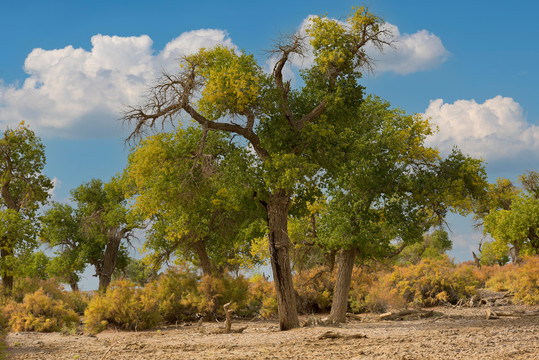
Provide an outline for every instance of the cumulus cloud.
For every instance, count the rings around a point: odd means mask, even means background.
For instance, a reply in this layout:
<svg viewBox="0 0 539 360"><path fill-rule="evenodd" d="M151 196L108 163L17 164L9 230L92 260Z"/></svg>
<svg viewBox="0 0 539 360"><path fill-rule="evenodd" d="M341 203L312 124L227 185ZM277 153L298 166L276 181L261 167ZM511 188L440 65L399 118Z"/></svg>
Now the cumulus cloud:
<svg viewBox="0 0 539 360"><path fill-rule="evenodd" d="M410 74L410 73L432 69L437 67L445 61L449 57L449 52L445 48L440 38L424 29L411 34L401 34L397 26L387 23L384 26L390 31L394 39L393 47L386 47L382 54L372 47L368 48L368 54L375 60L375 71L380 72L393 72L402 75Z"/></svg>
<svg viewBox="0 0 539 360"><path fill-rule="evenodd" d="M34 49L28 56L24 65L25 72L29 75L22 85L7 85L0 82L0 122L2 126L18 124L23 119L43 136L56 136L73 138L110 136L119 133L121 129L118 119L125 105L136 104L147 88L164 70L173 70L181 56L197 51L200 47L210 47L219 43L235 47L225 31L210 29L204 29L185 33L168 43L161 52L154 54L153 43L149 36L127 37L96 35L91 38L92 49L87 50L70 46L55 50Z"/></svg>
<svg viewBox="0 0 539 360"><path fill-rule="evenodd" d="M367 46L365 50L368 56L373 59L375 73L391 72L403 75L435 68L444 62L449 57L449 52L444 46L440 38L426 30L421 30L411 34L401 34L398 27L386 22L383 26L390 32L391 38L385 40L391 40L393 46L386 46L382 53L373 46ZM312 66L314 62L314 58L312 46L308 43L304 56L292 56L289 62L293 65L284 69L283 76L289 80L295 81L294 76L293 67L300 68L306 68ZM314 15L311 15L304 19L297 31L298 36L306 37L306 31L310 22ZM267 67L269 71L279 59L275 56L267 61Z"/></svg>
<svg viewBox="0 0 539 360"><path fill-rule="evenodd" d="M513 158L517 158L521 154L525 152L527 157L539 158L539 126L528 123L520 104L508 97L497 96L482 103L478 103L474 100L459 100L452 103L446 103L441 99L432 100L424 114L432 119L440 131L429 139L429 144L436 146L443 152L448 152L455 145L468 154L483 158L489 162Z"/></svg>

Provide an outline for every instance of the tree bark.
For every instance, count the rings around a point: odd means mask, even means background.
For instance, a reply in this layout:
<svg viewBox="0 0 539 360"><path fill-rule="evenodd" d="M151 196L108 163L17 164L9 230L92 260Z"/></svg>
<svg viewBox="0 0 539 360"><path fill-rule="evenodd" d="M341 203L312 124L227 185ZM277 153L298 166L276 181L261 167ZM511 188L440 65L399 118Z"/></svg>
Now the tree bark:
<svg viewBox="0 0 539 360"><path fill-rule="evenodd" d="M269 233L268 240L274 281L278 303L279 322L280 330L287 330L299 327L299 321L297 312L296 295L294 289L289 254L290 242L287 229L290 197L285 190L277 190L274 194L270 195L267 206Z"/></svg>
<svg viewBox="0 0 539 360"><path fill-rule="evenodd" d="M13 248L9 246L6 246L6 240L4 240L0 252L0 256L2 260L3 267L1 271L2 282L3 286L3 292L5 296L10 297L12 294L14 279L11 267L6 267L6 257L13 255Z"/></svg>
<svg viewBox="0 0 539 360"><path fill-rule="evenodd" d="M337 276L334 291L332 305L329 320L333 323L342 323L346 321L346 312L348 305L348 297L350 289L352 273L356 254L356 249L347 250L349 249L344 249L339 253Z"/></svg>
<svg viewBox="0 0 539 360"><path fill-rule="evenodd" d="M99 291L103 292L106 291L111 281L112 275L116 267L118 257L119 247L123 236L119 234L113 234L115 235L110 235L108 240L104 255L103 264L99 273Z"/></svg>
<svg viewBox="0 0 539 360"><path fill-rule="evenodd" d="M193 243L195 252L196 252L200 262L200 265L202 269L204 275L210 275L210 277L213 273L211 261L207 253L204 242L203 240L198 240L194 244Z"/></svg>
<svg viewBox="0 0 539 360"><path fill-rule="evenodd" d="M69 278L69 284L73 292L79 291L78 282L78 280L75 274L72 274Z"/></svg>

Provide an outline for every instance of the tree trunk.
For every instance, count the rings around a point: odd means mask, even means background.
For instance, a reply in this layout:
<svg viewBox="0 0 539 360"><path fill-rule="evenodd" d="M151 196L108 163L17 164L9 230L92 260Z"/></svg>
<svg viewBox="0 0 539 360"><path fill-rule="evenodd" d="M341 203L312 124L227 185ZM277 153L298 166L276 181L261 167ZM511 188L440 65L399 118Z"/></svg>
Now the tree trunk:
<svg viewBox="0 0 539 360"><path fill-rule="evenodd" d="M352 273L355 259L356 251L355 249L350 250L344 249L339 253L337 276L334 291L332 305L330 315L330 321L333 323L343 323L346 319L346 312L348 305L348 298L351 282Z"/></svg>
<svg viewBox="0 0 539 360"><path fill-rule="evenodd" d="M12 293L14 279L13 274L13 268L6 266L6 258L13 255L13 248L7 245L4 239L0 252L0 256L2 261L2 268L1 273L3 288L3 292L5 296L10 297Z"/></svg>
<svg viewBox="0 0 539 360"><path fill-rule="evenodd" d="M69 284L73 292L79 291L78 282L77 276L74 274L72 274L69 279Z"/></svg>
<svg viewBox="0 0 539 360"><path fill-rule="evenodd" d="M207 253L204 242L203 240L197 240L193 245L195 251L199 259L200 265L202 269L204 276L210 275L210 277L213 273L211 261Z"/></svg>
<svg viewBox="0 0 539 360"><path fill-rule="evenodd" d="M277 296L280 330L286 330L299 327L299 322L296 305L296 296L293 285L289 254L290 243L287 230L288 214L290 198L285 190L278 190L274 194L270 195L267 208L269 231L268 241L275 287Z"/></svg>
<svg viewBox="0 0 539 360"><path fill-rule="evenodd" d="M108 242L105 251L104 255L103 264L99 273L99 291L104 292L106 291L111 281L112 275L116 267L120 244L123 237L115 232L115 234L109 236Z"/></svg>

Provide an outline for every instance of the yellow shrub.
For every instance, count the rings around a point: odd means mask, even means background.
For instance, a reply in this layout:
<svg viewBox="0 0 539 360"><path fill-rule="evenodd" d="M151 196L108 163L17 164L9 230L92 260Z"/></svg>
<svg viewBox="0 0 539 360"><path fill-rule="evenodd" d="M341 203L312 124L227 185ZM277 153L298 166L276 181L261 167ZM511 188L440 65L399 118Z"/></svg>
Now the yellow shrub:
<svg viewBox="0 0 539 360"><path fill-rule="evenodd" d="M42 288L33 293L26 294L21 304L14 301L9 302L3 309L4 316L8 319L8 327L13 331L31 331L46 332L59 331L63 329L75 327L79 321L79 316L66 304L61 300L55 300L44 292Z"/></svg>
<svg viewBox="0 0 539 360"><path fill-rule="evenodd" d="M200 295L197 288L198 278L195 272L187 269L170 268L166 273L161 275L158 279L145 286L154 288L154 296L158 299L159 307L159 311L164 320L168 322L191 320L195 319L200 301Z"/></svg>
<svg viewBox="0 0 539 360"><path fill-rule="evenodd" d="M133 282L123 279L112 281L105 294L98 294L92 298L85 312L85 324L87 329L92 332L98 332L104 330L108 324L116 325L129 330L141 330L151 328L157 325L161 319L158 306L158 300L154 293L154 289L149 286L142 289L137 288Z"/></svg>
<svg viewBox="0 0 539 360"><path fill-rule="evenodd" d="M485 270L481 269L485 278L485 288L496 291L509 291L513 293L515 300L520 301L526 304L531 305L539 304L539 256L524 257L522 263L517 265L511 264L507 264L502 267L497 267L497 271L489 273L489 269Z"/></svg>
<svg viewBox="0 0 539 360"><path fill-rule="evenodd" d="M467 266L458 268L446 257L438 259L424 259L416 265L404 266L397 266L392 274L388 275L387 280L392 288L391 293L402 296L407 303L412 303L422 306L431 306L444 303L450 303L455 304L461 299L466 298L474 294L476 288L480 283L473 275L473 267Z"/></svg>
<svg viewBox="0 0 539 360"><path fill-rule="evenodd" d="M390 291L390 285L386 278L388 271L383 265L379 266L372 265L368 267L357 267L353 270L351 286L349 297L349 305L351 310L356 313L367 312L376 312L378 313L385 312L389 306L397 307L402 307L405 303L402 297Z"/></svg>
<svg viewBox="0 0 539 360"><path fill-rule="evenodd" d="M262 318L267 319L277 314L277 303L274 285L273 282L269 281L261 275L257 274L252 277L249 282L248 291L247 309L252 314L258 313Z"/></svg>

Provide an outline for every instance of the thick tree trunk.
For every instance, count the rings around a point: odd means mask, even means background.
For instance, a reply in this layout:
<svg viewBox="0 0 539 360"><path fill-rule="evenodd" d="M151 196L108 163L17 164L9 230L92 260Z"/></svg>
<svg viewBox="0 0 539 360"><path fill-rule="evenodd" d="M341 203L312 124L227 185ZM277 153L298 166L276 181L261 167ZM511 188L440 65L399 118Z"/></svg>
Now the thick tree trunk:
<svg viewBox="0 0 539 360"><path fill-rule="evenodd" d="M196 252L200 262L200 265L202 269L204 276L209 275L211 276L213 274L212 265L211 261L207 253L204 242L203 240L197 240L193 245L195 252Z"/></svg>
<svg viewBox="0 0 539 360"><path fill-rule="evenodd" d="M290 198L286 191L282 190L278 190L274 194L270 195L267 207L269 230L268 240L275 287L277 296L280 330L286 330L299 327L299 322L296 305L296 295L294 289L289 254L290 242L287 229L288 213Z"/></svg>
<svg viewBox="0 0 539 360"><path fill-rule="evenodd" d="M6 258L13 255L13 249L5 244L8 241L3 241L2 247L0 251L0 255L2 262L3 266L1 272L2 281L3 287L3 291L4 295L8 297L11 296L13 287L14 280L12 268L6 265Z"/></svg>
<svg viewBox="0 0 539 360"><path fill-rule="evenodd" d="M99 291L104 292L108 287L111 281L112 275L116 267L118 257L119 249L120 244L123 236L117 234L109 235L109 239L106 247L104 255L103 264L99 273Z"/></svg>
<svg viewBox="0 0 539 360"><path fill-rule="evenodd" d="M344 249L339 253L337 276L334 291L332 305L330 315L330 321L333 323L343 323L346 319L346 312L348 305L348 297L350 289L352 273L356 254L354 249L350 250Z"/></svg>

